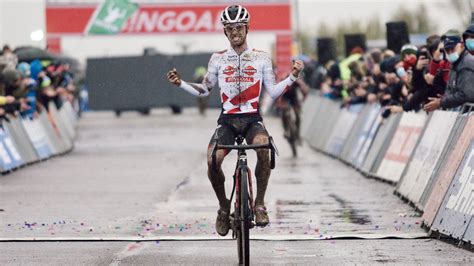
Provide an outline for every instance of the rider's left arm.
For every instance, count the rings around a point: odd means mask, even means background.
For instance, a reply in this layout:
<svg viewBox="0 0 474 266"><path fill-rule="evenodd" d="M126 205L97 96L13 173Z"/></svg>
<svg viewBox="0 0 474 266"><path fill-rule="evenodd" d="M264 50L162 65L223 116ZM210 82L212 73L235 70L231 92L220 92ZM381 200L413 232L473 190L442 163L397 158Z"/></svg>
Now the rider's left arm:
<svg viewBox="0 0 474 266"><path fill-rule="evenodd" d="M283 80L278 83L276 83L275 77L270 56L267 56L264 63L263 70L263 84L265 88L269 94L273 99L277 98L290 88L290 86L298 79L291 73L287 78Z"/></svg>

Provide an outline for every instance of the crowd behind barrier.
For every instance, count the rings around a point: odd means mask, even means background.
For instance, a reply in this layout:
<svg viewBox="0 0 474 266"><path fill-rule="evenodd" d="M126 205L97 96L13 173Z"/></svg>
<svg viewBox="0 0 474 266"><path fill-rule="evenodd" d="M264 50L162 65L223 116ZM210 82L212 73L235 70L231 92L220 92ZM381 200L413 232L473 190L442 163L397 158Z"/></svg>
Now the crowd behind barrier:
<svg viewBox="0 0 474 266"><path fill-rule="evenodd" d="M422 212L423 224L433 232L437 232L465 242L474 243L474 104L474 23L462 33L451 29L442 36L434 35L429 36L425 45L418 47L408 44L402 47L399 56L392 51L375 49L366 53L359 47L354 48L348 57L337 62L329 60L324 64L306 61L312 71L303 78L315 89L304 103L301 135L311 146L350 165L367 176L376 178L396 185L395 193Z"/></svg>
<svg viewBox="0 0 474 266"><path fill-rule="evenodd" d="M323 63L307 60L306 64L310 66L303 78L314 89L304 104L301 134L311 146L352 166L363 174L396 185L395 193L422 212L423 224L433 232L437 232L465 242L474 243L474 120L474 23L462 33L451 29L441 36L433 34L427 38L426 44L418 47L410 44L402 45L399 55L390 50L374 49L366 53L361 47L354 47L349 56L339 61L327 60Z"/></svg>
<svg viewBox="0 0 474 266"><path fill-rule="evenodd" d="M358 104L349 108L341 108L340 102L323 97L317 93L312 93L304 104L302 126L302 135L312 147L331 156L335 157L348 164L367 176L374 177L396 185L395 193L424 213L422 217L424 224L432 230L466 242L473 242L474 221L472 221L474 192L474 112L465 112L437 110L430 114L410 112L392 115L382 120L384 109L377 104ZM325 145L321 144L323 140L327 141Z"/></svg>
<svg viewBox="0 0 474 266"><path fill-rule="evenodd" d="M73 74L66 63L30 58L26 60L17 57L8 45L5 45L0 55L0 172L4 174L22 167L72 150L78 118L78 113L73 106L77 99L76 87Z"/></svg>

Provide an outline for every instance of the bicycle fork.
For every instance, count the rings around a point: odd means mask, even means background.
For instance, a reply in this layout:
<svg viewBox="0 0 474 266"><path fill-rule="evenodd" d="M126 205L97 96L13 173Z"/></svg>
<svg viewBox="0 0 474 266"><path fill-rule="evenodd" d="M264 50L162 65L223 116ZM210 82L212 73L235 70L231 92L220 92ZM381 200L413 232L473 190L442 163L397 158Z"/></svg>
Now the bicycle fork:
<svg viewBox="0 0 474 266"><path fill-rule="evenodd" d="M241 169L245 167L247 170L247 176L248 180L247 180L249 196L250 214L249 212L250 217L248 217L250 221L250 228L255 227L253 209L254 209L253 190L251 171L247 164L246 154L239 154L239 159L237 163L233 177L233 181L234 183L233 188L230 199L231 203L235 192L235 195L240 195L240 187ZM233 238L236 239L236 229L239 228L239 223L246 217L240 217L240 210L239 212L241 206L240 201L240 197L236 196L236 199L234 205L234 209L235 211L233 216L230 216L231 229L233 230Z"/></svg>

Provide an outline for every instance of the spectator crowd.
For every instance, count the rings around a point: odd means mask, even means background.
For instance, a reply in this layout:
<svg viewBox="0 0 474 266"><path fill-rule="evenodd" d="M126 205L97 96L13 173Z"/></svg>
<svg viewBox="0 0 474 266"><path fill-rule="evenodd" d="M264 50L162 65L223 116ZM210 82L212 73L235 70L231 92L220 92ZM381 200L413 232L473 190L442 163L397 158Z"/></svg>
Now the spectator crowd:
<svg viewBox="0 0 474 266"><path fill-rule="evenodd" d="M305 81L312 87L320 90L324 97L341 100L343 106L362 103L380 103L384 108L383 117L387 117L392 113L423 110L429 112L439 109L449 109L458 108L466 103L474 103L474 23L463 32L451 29L441 36L437 35L432 35L427 38L425 44L419 47L409 44L403 45L399 55L390 50L373 49L367 52L360 47L353 48L349 56L339 61L330 61L322 64L307 62L309 66L305 70Z"/></svg>
<svg viewBox="0 0 474 266"><path fill-rule="evenodd" d="M45 109L47 110L49 102L54 102L59 109L65 101L73 101L76 89L73 73L71 72L69 64L61 62L52 62L48 60L41 60L37 59L27 62L22 62L8 45L4 45L0 55L0 117L5 118L7 114L18 115L32 119L36 116L38 112Z"/></svg>

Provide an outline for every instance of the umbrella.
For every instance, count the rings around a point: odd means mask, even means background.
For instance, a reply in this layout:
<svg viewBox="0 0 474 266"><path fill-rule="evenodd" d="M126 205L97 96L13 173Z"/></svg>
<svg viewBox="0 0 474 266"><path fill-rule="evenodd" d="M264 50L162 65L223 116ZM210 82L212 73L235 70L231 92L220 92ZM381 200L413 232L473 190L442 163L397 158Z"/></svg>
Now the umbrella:
<svg viewBox="0 0 474 266"><path fill-rule="evenodd" d="M57 56L49 52L39 48L30 46L27 46L23 47L19 47L14 50L14 52L17 56L19 61L22 62L30 62L36 59L43 60L54 60L58 58Z"/></svg>

